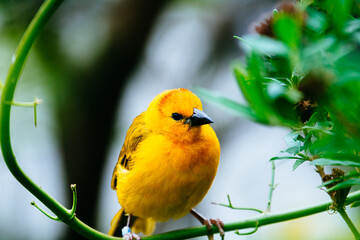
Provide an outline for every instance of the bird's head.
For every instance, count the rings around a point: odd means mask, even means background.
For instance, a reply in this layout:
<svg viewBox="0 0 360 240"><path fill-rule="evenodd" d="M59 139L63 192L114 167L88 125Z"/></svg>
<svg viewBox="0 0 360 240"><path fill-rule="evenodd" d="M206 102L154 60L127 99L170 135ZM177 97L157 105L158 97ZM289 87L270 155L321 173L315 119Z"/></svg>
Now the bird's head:
<svg viewBox="0 0 360 240"><path fill-rule="evenodd" d="M146 112L145 119L147 127L153 131L173 136L179 140L190 140L198 135L203 127L214 122L207 114L202 111L202 105L200 99L193 93L187 89L180 88L178 89L167 90L157 95L150 104Z"/></svg>

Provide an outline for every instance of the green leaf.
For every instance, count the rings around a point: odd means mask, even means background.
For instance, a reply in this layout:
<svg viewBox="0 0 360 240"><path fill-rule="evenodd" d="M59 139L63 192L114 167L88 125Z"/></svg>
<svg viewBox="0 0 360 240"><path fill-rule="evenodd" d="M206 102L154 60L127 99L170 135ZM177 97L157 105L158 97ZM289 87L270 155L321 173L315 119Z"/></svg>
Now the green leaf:
<svg viewBox="0 0 360 240"><path fill-rule="evenodd" d="M307 132L306 138L305 136L303 147L305 151L306 152L310 147L311 149L312 144L312 140L313 134L312 132L308 133Z"/></svg>
<svg viewBox="0 0 360 240"><path fill-rule="evenodd" d="M345 56L351 53L353 53L356 48L356 46L351 44L346 44L340 43L340 44L333 45L335 46L331 49L331 52L327 55L325 63L332 64Z"/></svg>
<svg viewBox="0 0 360 240"><path fill-rule="evenodd" d="M330 11L330 15L332 22L340 33L342 33L344 29L344 25L347 20L349 19L350 15L351 4L352 0L332 0L327 2L327 6Z"/></svg>
<svg viewBox="0 0 360 240"><path fill-rule="evenodd" d="M301 145L301 141L297 140L300 138L298 137L302 137L299 132L295 131L292 131L289 133L285 136L284 135L284 139L285 141L287 146L290 147L300 147Z"/></svg>
<svg viewBox="0 0 360 240"><path fill-rule="evenodd" d="M267 76L276 78L280 80L283 79L285 80L284 83L291 86L293 85L292 81L289 80L291 77L293 69L292 64L288 56L273 56L271 57L265 57L266 61L265 62L267 74Z"/></svg>
<svg viewBox="0 0 360 240"><path fill-rule="evenodd" d="M273 9L273 15L274 17L278 15L279 13L280 12L276 9Z"/></svg>
<svg viewBox="0 0 360 240"><path fill-rule="evenodd" d="M318 55L323 53L324 52L328 51L328 49L332 47L336 42L337 41L335 36L330 35L323 38L321 39L313 42L303 49L303 56L304 60L309 59L309 63L313 65L313 62L310 61L314 56L314 55Z"/></svg>
<svg viewBox="0 0 360 240"><path fill-rule="evenodd" d="M351 20L346 23L344 28L344 32L350 34L354 33L355 31L360 30L360 23L359 19L353 19L355 20Z"/></svg>
<svg viewBox="0 0 360 240"><path fill-rule="evenodd" d="M275 18L274 29L275 35L287 45L291 48L296 49L298 48L299 42L301 37L301 33L300 29L299 24L297 20L285 13L281 13Z"/></svg>
<svg viewBox="0 0 360 240"><path fill-rule="evenodd" d="M295 104L296 103L300 102L303 96L303 95L300 91L295 88L287 88L285 92L285 95L289 101Z"/></svg>
<svg viewBox="0 0 360 240"><path fill-rule="evenodd" d="M296 160L293 166L293 171L297 170L295 169L297 168L307 160L303 160L299 159L300 160Z"/></svg>
<svg viewBox="0 0 360 240"><path fill-rule="evenodd" d="M341 189L351 187L355 185L360 185L360 179L351 179L347 180L338 184L331 188L326 191L332 191Z"/></svg>
<svg viewBox="0 0 360 240"><path fill-rule="evenodd" d="M350 206L351 208L355 208L360 206L360 201L357 201L353 202Z"/></svg>
<svg viewBox="0 0 360 240"><path fill-rule="evenodd" d="M295 112L294 104L299 101L301 96L296 94L297 91L294 89L290 89L283 84L279 84L278 82L273 81L266 85L267 95L272 102L273 108L276 112L277 118L283 123L289 124L291 126L296 125L298 122L297 112Z"/></svg>
<svg viewBox="0 0 360 240"><path fill-rule="evenodd" d="M347 166L360 167L360 162L353 161L347 160L338 160L332 159L320 158L315 160L314 160L310 162L310 165L322 165L320 166L327 165L336 165Z"/></svg>
<svg viewBox="0 0 360 240"><path fill-rule="evenodd" d="M271 161L278 160L293 159L298 159L303 160L303 158L294 156L284 156L280 157L274 157L269 160Z"/></svg>
<svg viewBox="0 0 360 240"><path fill-rule="evenodd" d="M312 131L320 131L324 133L332 135L333 134L332 132L328 130L324 127L318 124L314 125L316 126L305 126L301 128L304 129Z"/></svg>
<svg viewBox="0 0 360 240"><path fill-rule="evenodd" d="M251 83L246 80L249 79L247 71L244 69L240 63L237 63L233 65L233 71L239 87L243 94L246 100L250 103L252 98L252 92L255 90L251 88L250 84Z"/></svg>
<svg viewBox="0 0 360 240"><path fill-rule="evenodd" d="M321 138L317 138L313 137L312 143L307 150L310 150L311 154L319 157L320 158L338 159L342 160L346 160L351 159L360 162L360 156L355 155L353 154L360 151L360 146L359 142L353 139L349 138L349 135L343 135L343 133L338 131L334 131L334 135L322 135Z"/></svg>
<svg viewBox="0 0 360 240"><path fill-rule="evenodd" d="M271 117L275 115L268 99L264 93L264 89L262 83L263 79L261 75L262 75L261 59L253 52L248 59L249 70L246 72L239 63L234 66L234 73L239 86L246 99L253 110L257 117L262 123L266 124L272 123Z"/></svg>
<svg viewBox="0 0 360 240"><path fill-rule="evenodd" d="M268 83L267 89L267 93L270 98L274 100L280 96L284 95L286 88L284 85L273 82L269 84Z"/></svg>
<svg viewBox="0 0 360 240"><path fill-rule="evenodd" d="M322 184L318 186L318 188L325 187L331 184L333 184L339 182L344 182L342 181L347 180L352 178L359 177L360 175L360 173L353 171L355 172L352 172L342 177L337 178L327 181Z"/></svg>
<svg viewBox="0 0 360 240"><path fill-rule="evenodd" d="M296 154L300 152L301 151L301 147L299 146L293 146L295 147L291 147L285 150L284 152L286 152L290 154Z"/></svg>
<svg viewBox="0 0 360 240"><path fill-rule="evenodd" d="M360 156L352 154L347 153L331 152L326 152L324 153L320 153L318 154L319 158L335 159L338 160L348 160L360 163Z"/></svg>
<svg viewBox="0 0 360 240"><path fill-rule="evenodd" d="M250 120L255 121L262 123L263 123L261 119L258 119L252 110L252 109L237 102L221 95L213 92L209 90L203 88L197 87L194 91L198 96L206 101L216 104L219 106L231 111L233 113L234 113L239 116Z"/></svg>
<svg viewBox="0 0 360 240"><path fill-rule="evenodd" d="M281 85L285 87L290 87L292 83L291 80L285 77L279 78L268 77L264 77L264 79L263 77L264 83L270 84L268 83L275 83Z"/></svg>
<svg viewBox="0 0 360 240"><path fill-rule="evenodd" d="M318 34L324 32L327 26L327 23L326 18L324 14L311 8L307 8L308 17L306 19L307 28L317 33Z"/></svg>
<svg viewBox="0 0 360 240"><path fill-rule="evenodd" d="M258 35L247 35L243 38L236 36L235 37L235 38L240 40L240 41L245 44L242 45L247 52L254 51L258 53L260 53L270 57L275 55L280 56L287 56L289 52L289 50L287 46L283 43L282 42L269 37Z"/></svg>
<svg viewBox="0 0 360 240"><path fill-rule="evenodd" d="M303 126L302 129L304 129L312 131L320 131L329 134L333 134L330 130L332 129L333 125L334 124L330 121L328 119L327 115L328 113L324 111L320 110L321 111L314 112L307 123L306 126Z"/></svg>

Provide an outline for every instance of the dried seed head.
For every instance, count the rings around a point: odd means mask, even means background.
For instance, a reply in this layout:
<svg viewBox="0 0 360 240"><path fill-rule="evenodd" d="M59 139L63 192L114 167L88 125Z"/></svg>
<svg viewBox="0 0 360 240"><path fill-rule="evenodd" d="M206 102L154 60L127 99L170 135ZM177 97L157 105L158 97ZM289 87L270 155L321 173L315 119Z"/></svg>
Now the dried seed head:
<svg viewBox="0 0 360 240"><path fill-rule="evenodd" d="M335 78L334 74L328 70L324 69L317 69L311 71L304 76L298 86L298 90L302 93L303 97L299 103L297 104L296 109L298 112L300 120L304 123L308 121L318 106L318 103L324 96L326 94L329 87L333 82Z"/></svg>
<svg viewBox="0 0 360 240"><path fill-rule="evenodd" d="M278 13L285 13L292 16L304 25L305 13L296 6L295 2L285 1L278 5L276 9L277 9ZM265 17L264 18L261 22L256 25L255 26L255 31L261 35L263 35L274 38L275 36L273 30L273 26L276 19L273 14L272 14Z"/></svg>
<svg viewBox="0 0 360 240"><path fill-rule="evenodd" d="M273 28L272 30L273 21L273 17L272 15L267 17L264 20L257 25L255 27L255 31L261 35L264 35L270 37L274 37Z"/></svg>
<svg viewBox="0 0 360 240"><path fill-rule="evenodd" d="M349 192L351 187L347 187L349 188L344 188L328 192L329 195L333 201L331 208L335 210L339 209L344 207L345 201ZM325 182L331 180L340 178L344 176L346 173L342 170L338 168L333 168L331 174L327 174L322 178L323 182ZM342 182L344 181L342 180L337 182L327 185L327 189L329 189L333 187Z"/></svg>

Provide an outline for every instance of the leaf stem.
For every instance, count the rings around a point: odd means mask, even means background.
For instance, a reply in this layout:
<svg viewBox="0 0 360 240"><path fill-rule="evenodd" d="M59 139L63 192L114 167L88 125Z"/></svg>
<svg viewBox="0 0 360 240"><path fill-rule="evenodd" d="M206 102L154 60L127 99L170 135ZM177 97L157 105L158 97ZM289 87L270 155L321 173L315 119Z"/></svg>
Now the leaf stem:
<svg viewBox="0 0 360 240"><path fill-rule="evenodd" d="M345 221L348 226L352 232L356 240L360 240L360 234L356 227L351 220L345 210L345 208L341 209L339 209L337 210L341 216Z"/></svg>

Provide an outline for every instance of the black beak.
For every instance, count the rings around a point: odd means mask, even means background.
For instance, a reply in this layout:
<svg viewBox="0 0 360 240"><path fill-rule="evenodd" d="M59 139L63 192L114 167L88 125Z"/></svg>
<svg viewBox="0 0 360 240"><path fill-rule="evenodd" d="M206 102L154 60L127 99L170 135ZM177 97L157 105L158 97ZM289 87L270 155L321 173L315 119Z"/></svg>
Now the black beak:
<svg viewBox="0 0 360 240"><path fill-rule="evenodd" d="M213 123L213 121L207 114L202 111L198 109L194 108L192 116L186 120L186 123L188 123L192 126L201 126L201 125Z"/></svg>

